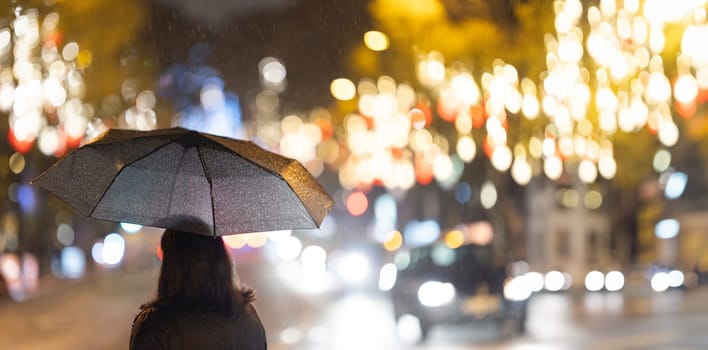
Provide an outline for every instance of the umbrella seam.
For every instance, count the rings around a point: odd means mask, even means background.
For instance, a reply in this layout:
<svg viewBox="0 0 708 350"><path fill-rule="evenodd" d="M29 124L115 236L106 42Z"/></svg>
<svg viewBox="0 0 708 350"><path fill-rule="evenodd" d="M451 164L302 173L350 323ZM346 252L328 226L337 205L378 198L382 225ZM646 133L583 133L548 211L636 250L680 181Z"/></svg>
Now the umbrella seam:
<svg viewBox="0 0 708 350"><path fill-rule="evenodd" d="M113 184L122 172L126 168L163 148L180 139L185 137L191 133L188 132L174 139L170 140L146 153L145 153L131 162L126 162L117 172L112 178L110 183L106 187L94 206L91 210L88 216L91 217Z"/></svg>
<svg viewBox="0 0 708 350"><path fill-rule="evenodd" d="M171 210L174 192L176 185L179 172L182 166L187 153L186 149L182 154L179 163L177 167L177 172L175 175L174 181L172 183L171 189L169 195L167 207L168 213L169 216L170 209Z"/></svg>
<svg viewBox="0 0 708 350"><path fill-rule="evenodd" d="M212 212L212 236L216 238L216 227L215 210L213 194L213 189L212 178L211 178L205 162L203 158L202 148L197 147L198 156L204 172L206 178L209 185L210 193L210 197Z"/></svg>
<svg viewBox="0 0 708 350"><path fill-rule="evenodd" d="M215 135L206 135L202 134L202 136L228 151L229 151L238 156L242 159L267 172L277 177L287 185L295 196L297 200L302 206L316 227L319 227L318 220L315 218L298 191L294 188L290 182L283 174L284 173L293 166L296 166L300 163L295 159L283 156L279 154L274 154L287 160L288 164L279 171L265 166L243 155L232 148L221 142L222 137ZM208 175L205 164L201 158L201 152L200 155L200 159L205 170L210 187L210 191L212 188L211 178ZM251 141L241 140L240 141L253 146L257 147L259 146ZM215 217L213 218L214 234L216 234L215 223ZM212 214L215 215L213 204L213 194L212 197Z"/></svg>
<svg viewBox="0 0 708 350"><path fill-rule="evenodd" d="M247 157L245 157L231 148L221 142L221 138L217 135L207 135L205 137L215 143L229 151L233 152L246 161L251 163L257 167L266 171L278 177L289 187L303 207L316 226L319 227L318 221L300 196L300 192L295 189L282 173L284 173L295 164L300 163L295 159L278 154L275 154L287 160L288 164L279 171L265 166ZM259 146L251 141L240 140L243 142L257 147Z"/></svg>
<svg viewBox="0 0 708 350"><path fill-rule="evenodd" d="M251 163L260 168L265 170L287 182L283 176L280 171L275 170L265 166L249 158L244 156L239 152L222 143L219 136L215 135L203 135L203 136L224 149L233 153L246 161ZM282 169L287 169L290 165L290 164L294 159L286 157L276 153L272 153L283 158L287 159L288 163L289 164ZM257 147L261 147L251 141L243 140L234 140L236 141L240 141L245 143Z"/></svg>

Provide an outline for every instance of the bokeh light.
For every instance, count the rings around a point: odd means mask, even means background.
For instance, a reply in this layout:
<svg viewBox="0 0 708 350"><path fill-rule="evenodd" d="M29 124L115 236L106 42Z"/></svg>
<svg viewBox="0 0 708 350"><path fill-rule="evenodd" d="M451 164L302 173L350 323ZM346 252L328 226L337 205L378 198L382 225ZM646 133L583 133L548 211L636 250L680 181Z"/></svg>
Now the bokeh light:
<svg viewBox="0 0 708 350"><path fill-rule="evenodd" d="M2 71L0 85L0 112L8 113L9 127L8 138L12 147L20 153L27 153L36 144L41 153L48 156L62 156L69 148L78 146L88 130L89 124L94 118L92 107L81 100L86 90L83 77L83 71L91 62L85 58L91 54L86 50L81 50L76 42L69 41L61 48L60 41L53 39L63 35L58 26L59 15L53 12L46 14L42 20L37 9L20 10L11 21L10 28L0 28L0 66L13 67ZM81 62L76 61L80 51L84 52Z"/></svg>
<svg viewBox="0 0 708 350"><path fill-rule="evenodd" d="M394 251L398 249L402 246L403 242L403 236L400 231L395 231L391 232L389 238L384 241L383 244L384 249L388 251Z"/></svg>
<svg viewBox="0 0 708 350"><path fill-rule="evenodd" d="M680 223L675 219L663 219L657 223L655 227L654 232L657 238L664 239L668 239L675 238L679 234L680 228Z"/></svg>
<svg viewBox="0 0 708 350"><path fill-rule="evenodd" d="M347 196L346 201L346 206L349 213L354 216L359 216L365 213L368 207L368 200L365 194L359 191L355 191Z"/></svg>
<svg viewBox="0 0 708 350"><path fill-rule="evenodd" d="M302 242L296 237L292 236L288 236L277 242L277 256L284 260L293 260L297 258L300 254L302 250Z"/></svg>
<svg viewBox="0 0 708 350"><path fill-rule="evenodd" d="M345 101L350 100L354 98L356 94L356 88L354 84L351 80L344 78L339 78L332 81L330 85L330 92L336 99Z"/></svg>
<svg viewBox="0 0 708 350"><path fill-rule="evenodd" d="M389 41L387 36L383 33L379 31L369 31L364 34L363 39L366 46L370 49L374 51L383 51L387 49L389 45Z"/></svg>
<svg viewBox="0 0 708 350"><path fill-rule="evenodd" d="M619 291L624 287L625 281L624 275L619 271L609 271L605 276L605 288L609 291Z"/></svg>
<svg viewBox="0 0 708 350"><path fill-rule="evenodd" d="M77 279L83 277L85 272L86 264L86 257L84 253L80 248L74 246L70 246L62 249L60 258L61 264L61 268L62 276L64 277Z"/></svg>
<svg viewBox="0 0 708 350"><path fill-rule="evenodd" d="M75 233L73 228L69 224L63 223L57 227L56 233L58 241L62 244L66 246L72 245L74 241L75 237Z"/></svg>
<svg viewBox="0 0 708 350"><path fill-rule="evenodd" d="M387 263L382 266L379 273L379 279L378 284L379 290L383 291L387 291L392 289L396 281L397 277L397 269L394 263Z"/></svg>
<svg viewBox="0 0 708 350"><path fill-rule="evenodd" d="M553 270L548 272L544 277L544 283L545 289L551 292L556 292L562 290L565 283L565 278L564 274L558 271Z"/></svg>
<svg viewBox="0 0 708 350"><path fill-rule="evenodd" d="M287 73L286 69L282 61L274 57L266 57L260 61L259 66L263 83L267 86L279 87L283 85L285 81Z"/></svg>
<svg viewBox="0 0 708 350"><path fill-rule="evenodd" d="M110 266L115 266L121 263L123 259L125 251L125 240L120 234L116 233L110 233L104 238L103 245L101 253L101 260L103 264Z"/></svg>

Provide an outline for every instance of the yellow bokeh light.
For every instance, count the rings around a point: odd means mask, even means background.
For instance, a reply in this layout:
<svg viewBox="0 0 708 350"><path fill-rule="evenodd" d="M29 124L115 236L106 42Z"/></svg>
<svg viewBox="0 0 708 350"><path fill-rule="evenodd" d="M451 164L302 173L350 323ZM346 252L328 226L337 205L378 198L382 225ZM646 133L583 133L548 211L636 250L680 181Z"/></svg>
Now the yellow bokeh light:
<svg viewBox="0 0 708 350"><path fill-rule="evenodd" d="M460 113L455 120L455 127L459 134L467 134L471 133L473 127L472 120L471 116L467 113Z"/></svg>
<svg viewBox="0 0 708 350"><path fill-rule="evenodd" d="M603 200L602 196L599 191L593 190L589 190L586 194L584 198L584 202L585 206L589 209L598 209L602 204Z"/></svg>
<svg viewBox="0 0 708 350"><path fill-rule="evenodd" d="M613 157L608 155L603 155L599 157L598 164L598 170L601 176L606 179L612 179L616 174L617 170L617 166L615 161Z"/></svg>
<svg viewBox="0 0 708 350"><path fill-rule="evenodd" d="M245 236L246 235L238 234L236 235L232 235L224 236L223 239L227 246L232 249L239 249L245 246L247 240Z"/></svg>
<svg viewBox="0 0 708 350"><path fill-rule="evenodd" d="M511 170L512 177L517 184L522 185L527 185L530 181L533 174L531 166L526 160L525 155L521 155L514 160Z"/></svg>
<svg viewBox="0 0 708 350"><path fill-rule="evenodd" d="M574 146L573 141L571 138L567 137L561 137L558 142L558 147L561 154L565 157L569 157L573 155L574 151Z"/></svg>
<svg viewBox="0 0 708 350"><path fill-rule="evenodd" d="M491 161L492 165L498 170L502 172L508 170L512 163L513 157L511 151L507 145L502 145L496 148L495 148L492 154Z"/></svg>
<svg viewBox="0 0 708 350"><path fill-rule="evenodd" d="M85 49L80 51L79 52L76 58L77 67L81 69L83 69L91 65L93 57L91 52Z"/></svg>
<svg viewBox="0 0 708 350"><path fill-rule="evenodd" d="M384 248L388 251L394 251L400 248L403 242L403 238L401 232L397 231L393 231L390 236L383 244Z"/></svg>
<svg viewBox="0 0 708 350"><path fill-rule="evenodd" d="M356 87L352 81L348 79L344 78L339 78L332 81L330 87L331 94L337 99L343 101L350 100L354 98L356 94Z"/></svg>
<svg viewBox="0 0 708 350"><path fill-rule="evenodd" d="M578 175L581 180L586 183L592 183L597 179L598 171L596 165L591 161L587 159L583 159L580 163L578 169Z"/></svg>
<svg viewBox="0 0 708 350"><path fill-rule="evenodd" d="M690 103L697 97L699 90L698 82L692 75L688 74L682 74L677 79L674 84L674 96L677 101L684 103Z"/></svg>
<svg viewBox="0 0 708 350"><path fill-rule="evenodd" d="M464 242L465 237L464 236L463 232L459 230L453 230L448 232L445 236L444 240L446 245L451 248L454 249L460 247Z"/></svg>
<svg viewBox="0 0 708 350"><path fill-rule="evenodd" d="M522 105L521 109L523 114L527 119L532 120L536 119L538 117L540 110L540 106L539 102L537 98L534 94L524 94L522 101Z"/></svg>
<svg viewBox="0 0 708 350"><path fill-rule="evenodd" d="M533 136L529 141L529 152L532 157L537 158L537 159L542 157L543 155L543 143L540 138Z"/></svg>
<svg viewBox="0 0 708 350"><path fill-rule="evenodd" d="M281 123L281 129L284 134L296 133L300 131L304 124L301 118L295 115L289 115L284 117Z"/></svg>
<svg viewBox="0 0 708 350"><path fill-rule="evenodd" d="M476 146L474 141L471 136L462 136L457 140L456 150L458 155L463 161L468 162L472 161L476 155Z"/></svg>
<svg viewBox="0 0 708 350"><path fill-rule="evenodd" d="M562 175L563 169L563 164L560 158L554 155L547 158L544 162L544 172L549 179L553 180L557 180Z"/></svg>
<svg viewBox="0 0 708 350"><path fill-rule="evenodd" d="M26 164L24 156L22 154L15 152L10 156L9 161L9 167L12 172L16 174L17 174L21 173L24 169Z"/></svg>
<svg viewBox="0 0 708 350"><path fill-rule="evenodd" d="M374 51L383 51L389 48L389 40L386 34L379 31L369 31L364 34L364 42L366 46L370 49Z"/></svg>
<svg viewBox="0 0 708 350"><path fill-rule="evenodd" d="M574 189L566 189L568 190L563 190L560 195L560 200L563 206L570 208L573 208L577 206L579 202L579 193Z"/></svg>
<svg viewBox="0 0 708 350"><path fill-rule="evenodd" d="M267 241L268 237L267 234L263 233L254 233L250 234L246 234L246 244L251 247L254 248L260 248L260 247L264 246Z"/></svg>
<svg viewBox="0 0 708 350"><path fill-rule="evenodd" d="M431 52L428 58L419 62L417 72L418 78L422 84L430 87L435 86L444 80L446 72L443 55L438 52Z"/></svg>

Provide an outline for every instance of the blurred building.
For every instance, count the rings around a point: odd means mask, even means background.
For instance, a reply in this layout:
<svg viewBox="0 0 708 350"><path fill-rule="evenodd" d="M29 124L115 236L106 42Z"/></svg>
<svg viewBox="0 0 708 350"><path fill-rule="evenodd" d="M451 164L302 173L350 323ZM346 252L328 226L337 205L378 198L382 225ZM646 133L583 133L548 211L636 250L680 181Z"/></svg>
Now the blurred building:
<svg viewBox="0 0 708 350"><path fill-rule="evenodd" d="M594 270L601 270L620 263L619 258L611 256L612 246L612 236L611 220L606 209L596 203L599 192L592 190L585 184L575 181L568 184L555 183L542 178L537 178L530 182L527 188L526 204L528 209L526 219L526 227L528 246L528 261L532 270L544 273L554 270L569 273L575 281L582 281L587 272Z"/></svg>

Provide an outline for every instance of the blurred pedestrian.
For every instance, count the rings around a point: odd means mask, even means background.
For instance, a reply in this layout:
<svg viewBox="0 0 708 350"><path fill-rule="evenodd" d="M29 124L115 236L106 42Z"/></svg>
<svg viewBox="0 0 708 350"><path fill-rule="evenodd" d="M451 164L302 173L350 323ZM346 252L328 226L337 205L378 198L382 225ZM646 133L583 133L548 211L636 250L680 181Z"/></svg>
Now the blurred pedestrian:
<svg viewBox="0 0 708 350"><path fill-rule="evenodd" d="M213 349L258 350L267 348L265 330L253 304L255 296L253 289L238 287L231 258L221 238L189 233L169 229L164 232L161 241L163 259L158 284L156 298L140 307L140 311L133 323L130 340L130 350L163 349Z"/></svg>

